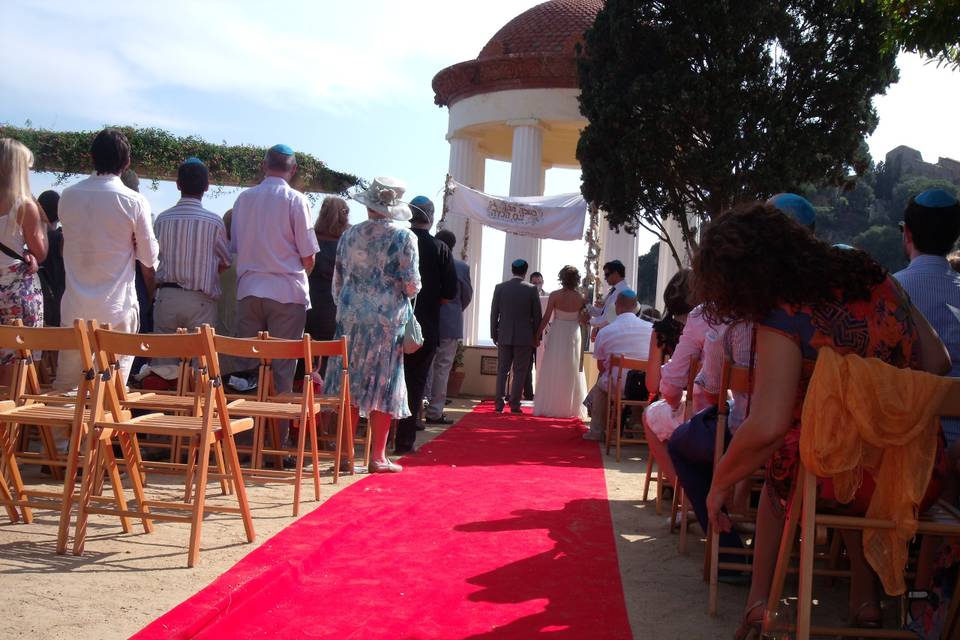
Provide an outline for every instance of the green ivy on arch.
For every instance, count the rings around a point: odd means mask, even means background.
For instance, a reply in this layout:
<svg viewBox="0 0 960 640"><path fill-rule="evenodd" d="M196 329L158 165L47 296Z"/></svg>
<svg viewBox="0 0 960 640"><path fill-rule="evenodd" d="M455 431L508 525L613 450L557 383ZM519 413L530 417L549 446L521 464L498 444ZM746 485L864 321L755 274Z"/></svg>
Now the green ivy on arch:
<svg viewBox="0 0 960 640"><path fill-rule="evenodd" d="M131 143L131 167L143 179L175 181L178 167L187 157L194 156L200 158L209 168L211 185L245 187L257 184L263 176L260 166L267 148L247 145L214 144L193 136L179 137L158 128L138 128L118 126ZM91 173L93 169L90 157L90 147L96 131L63 132L23 127L0 125L0 137L15 138L34 152L34 171L57 173L61 180L72 175ZM299 167L292 186L306 193L343 193L360 182L356 176L330 169L325 163L306 153L296 152Z"/></svg>

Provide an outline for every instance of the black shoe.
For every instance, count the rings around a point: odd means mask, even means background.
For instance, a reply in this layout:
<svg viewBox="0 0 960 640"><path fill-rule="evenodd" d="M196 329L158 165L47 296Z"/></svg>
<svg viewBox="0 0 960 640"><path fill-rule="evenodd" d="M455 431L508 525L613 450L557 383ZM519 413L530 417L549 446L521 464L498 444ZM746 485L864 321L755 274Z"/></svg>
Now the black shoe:
<svg viewBox="0 0 960 640"><path fill-rule="evenodd" d="M395 455L399 455L412 454L417 452L416 446L410 445L408 446L395 446L393 453Z"/></svg>
<svg viewBox="0 0 960 640"><path fill-rule="evenodd" d="M423 422L418 422L415 428L416 431L425 431L426 428Z"/></svg>
<svg viewBox="0 0 960 640"><path fill-rule="evenodd" d="M292 456L285 456L282 460L282 464L278 467L275 456L270 456L269 465L273 468L281 468L285 470L294 469L296 468L296 457Z"/></svg>
<svg viewBox="0 0 960 640"><path fill-rule="evenodd" d="M444 403L445 406L452 404L452 400L450 399L446 399Z"/></svg>
<svg viewBox="0 0 960 640"><path fill-rule="evenodd" d="M510 414L523 414L522 409L518 408L511 408L510 412L512 413Z"/></svg>
<svg viewBox="0 0 960 640"><path fill-rule="evenodd" d="M438 425L450 425L454 422L442 415L438 418L431 418L427 417L424 422L427 424Z"/></svg>
<svg viewBox="0 0 960 640"><path fill-rule="evenodd" d="M495 407L495 411L498 413L503 413L504 410L504 406L502 405Z"/></svg>

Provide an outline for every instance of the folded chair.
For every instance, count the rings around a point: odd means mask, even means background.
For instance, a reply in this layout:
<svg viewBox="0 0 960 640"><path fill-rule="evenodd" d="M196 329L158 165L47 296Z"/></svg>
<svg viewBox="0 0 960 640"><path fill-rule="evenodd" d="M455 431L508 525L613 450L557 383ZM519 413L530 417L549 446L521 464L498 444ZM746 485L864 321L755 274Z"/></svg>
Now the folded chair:
<svg viewBox="0 0 960 640"><path fill-rule="evenodd" d="M267 335L260 338L236 338L224 336L214 336L214 348L218 354L260 360L257 397L234 399L227 404L232 415L250 418L254 425L250 468L244 470L246 478L254 482L280 482L294 485L293 516L298 515L307 435L309 434L312 460L311 473L316 501L320 499L319 458L316 417L322 405L316 401L308 366L304 378L302 391L294 396L271 396L272 360L289 359L303 360L308 365L312 362L312 342L309 335L305 335L301 340L270 339ZM279 442L278 429L273 429L273 448L265 448L265 427L274 426L271 421L281 420L299 424L297 448L290 450ZM296 464L293 472L282 469L281 459L288 454L296 455ZM278 462L276 469L262 469L263 455L271 456ZM218 361L211 361L211 375L220 376Z"/></svg>
<svg viewBox="0 0 960 640"><path fill-rule="evenodd" d="M847 636L889 638L917 638L913 632L878 629L853 629L842 627L811 627L814 548L816 527L828 527L839 530L895 529L894 521L848 516L817 513L816 500L817 496L816 477L801 461L800 468L788 510L767 608L765 619L773 620L781 597L798 528L800 536L800 560L797 616L795 625L787 625L798 640L807 640L812 636ZM931 535L960 538L960 511L941 501L919 519L917 535ZM940 417L960 417L960 379L951 379L950 386L938 411ZM957 610L960 593L955 588L948 617L948 624L942 637L951 640L960 636ZM786 629L777 628L778 633Z"/></svg>
<svg viewBox="0 0 960 640"><path fill-rule="evenodd" d="M78 468L87 477L92 476L88 442L84 447L84 436L88 430L91 416L88 400L95 375L89 339L84 322L77 320L72 328L37 328L18 326L0 326L0 347L15 350L18 356L11 385L13 399L0 403L0 448L11 488L0 473L0 502L9 510L20 507L26 523L32 522L32 508L52 509L60 512L56 552L65 554ZM84 370L73 405L58 404L50 405L34 400L39 395L28 393L36 379L34 352L47 351L80 350ZM57 427L66 430L69 446L65 456L15 451L16 430L33 425L42 431ZM63 487L58 491L44 491L25 488L19 469L23 463L63 468ZM118 471L114 464L109 471L113 499L90 495L93 502L113 502L117 512L127 511ZM125 533L131 531L127 515L121 515L121 524ZM102 486L98 483L93 489L98 494ZM113 453L111 448L104 456L112 458ZM144 520L144 528L149 531L149 523Z"/></svg>
<svg viewBox="0 0 960 640"><path fill-rule="evenodd" d="M611 447L615 445L617 462L621 461L621 445L626 444L646 444L642 426L621 425L624 407L636 407L633 417L635 422L638 415L649 404L649 400L628 400L623 397L626 375L631 370L646 371L647 361L620 355L613 355L610 359L607 390L608 400L607 430L605 440L606 452L609 456ZM644 490L644 500L646 500L652 466L652 457L648 456L647 475ZM616 367L616 375L612 374Z"/></svg>
<svg viewBox="0 0 960 640"><path fill-rule="evenodd" d="M154 520L190 523L191 529L188 551L188 566L193 567L199 560L202 519L208 511L240 514L248 542L253 542L255 535L234 439L234 434L252 428L252 419L231 419L218 371L212 329L205 325L193 334L131 334L100 329L93 323L93 341L98 351L111 354L169 358L197 358L202 364L211 363L211 373L198 388L202 401L197 415L176 415L152 413L129 419L120 406L114 368L110 366L97 376L91 410L92 429L88 431L88 446L94 459L93 473L84 474L73 551L76 556L83 553L87 521L90 514L108 514L142 518L147 522ZM140 434L179 437L190 443L192 455L186 483L195 485L192 491L186 491L184 501L146 499L140 476L131 461L135 458L133 437ZM137 504L137 509L128 508L119 513L114 509L93 507L90 503L96 478L105 470L115 472L117 462L110 457L111 441L115 435L121 442ZM230 482L238 507L214 506L206 503L206 489L211 448L218 442L222 443L226 456L227 466L225 479Z"/></svg>

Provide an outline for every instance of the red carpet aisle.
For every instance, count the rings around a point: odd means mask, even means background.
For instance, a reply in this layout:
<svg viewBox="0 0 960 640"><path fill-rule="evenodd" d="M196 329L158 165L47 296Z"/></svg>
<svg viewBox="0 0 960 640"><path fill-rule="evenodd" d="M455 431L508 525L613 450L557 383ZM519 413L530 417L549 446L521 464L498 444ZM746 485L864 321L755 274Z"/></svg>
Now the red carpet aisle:
<svg viewBox="0 0 960 640"><path fill-rule="evenodd" d="M251 637L364 639L528 639L542 634L559 639L631 639L621 586L600 453L596 444L581 440L579 422L494 414L488 402L406 461L402 474L373 476L349 487L251 553L218 580L141 631L136 638L240 638Z"/></svg>

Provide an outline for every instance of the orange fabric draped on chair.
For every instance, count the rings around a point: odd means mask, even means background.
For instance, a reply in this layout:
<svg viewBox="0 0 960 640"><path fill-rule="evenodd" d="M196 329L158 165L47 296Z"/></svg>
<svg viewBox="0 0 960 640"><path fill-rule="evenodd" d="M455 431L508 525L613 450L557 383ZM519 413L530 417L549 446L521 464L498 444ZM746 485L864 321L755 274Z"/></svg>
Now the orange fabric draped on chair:
<svg viewBox="0 0 960 640"><path fill-rule="evenodd" d="M803 406L800 452L804 465L818 477L831 478L838 502L851 502L860 487L864 471L869 472L877 484L865 516L870 519L891 520L897 524L896 529L868 529L864 531L863 542L866 558L879 576L887 594L898 595L905 591L904 571L907 564L908 542L916 534L918 509L929 484L937 455L939 432L937 412L949 386L949 380L923 372L893 367L876 358L865 359L853 354L844 356L826 348L820 350Z"/></svg>

